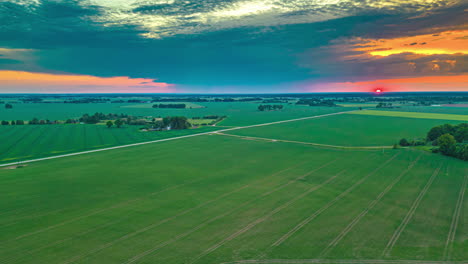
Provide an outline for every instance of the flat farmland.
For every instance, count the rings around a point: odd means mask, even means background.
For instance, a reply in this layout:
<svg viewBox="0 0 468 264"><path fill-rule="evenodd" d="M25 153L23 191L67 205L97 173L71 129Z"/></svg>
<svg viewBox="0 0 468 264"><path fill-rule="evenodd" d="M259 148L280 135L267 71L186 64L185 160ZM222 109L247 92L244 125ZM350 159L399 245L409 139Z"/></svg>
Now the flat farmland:
<svg viewBox="0 0 468 264"><path fill-rule="evenodd" d="M69 153L103 148L128 144L148 141L210 131L216 129L211 127L174 131L146 132L139 131L139 126L124 126L120 128L113 127L108 129L105 125L82 125L69 124L65 125L29 125L7 126L0 126L0 164L42 157L59 155Z"/></svg>
<svg viewBox="0 0 468 264"><path fill-rule="evenodd" d="M434 113L412 112L392 111L372 110L365 110L361 111L355 111L348 113L351 114L364 115L381 116L404 117L408 118L429 119L450 120L459 121L463 121L468 122L468 115L453 114L441 113Z"/></svg>
<svg viewBox="0 0 468 264"><path fill-rule="evenodd" d="M425 138L427 131L434 126L446 123L458 124L462 121L426 119L419 119L399 117L344 114L322 118L306 120L288 123L277 124L269 126L248 128L244 129L226 132L226 133L249 137L258 137L285 140L289 140L343 146L390 146L397 142L402 138Z"/></svg>
<svg viewBox="0 0 468 264"><path fill-rule="evenodd" d="M21 169L0 169L0 263L207 263L336 263L389 263L393 260L411 264L418 260L460 263L468 259L468 216L465 212L468 203L464 194L467 187L468 168L466 162L433 154L403 149L380 151L356 151L316 148L309 145L249 140L219 135L205 135L196 137L33 163Z"/></svg>
<svg viewBox="0 0 468 264"><path fill-rule="evenodd" d="M153 104L105 103L83 104L59 103L49 104L37 103L22 104L24 103L13 104L13 109L6 109L0 106L0 120L30 120L34 118L54 120L65 120L69 118L78 118L85 114L93 114L96 112L119 114L126 114L136 116L146 116L159 117L172 116L201 117L209 115L228 116L221 124L227 126L242 126L276 121L343 111L349 110L353 110L353 106L345 108L341 107L311 107L302 105L284 104L284 108L279 111L258 111L258 103L248 102L234 102L230 103L212 102L208 103L197 103L196 105L204 108L169 109L171 108L153 108L149 106Z"/></svg>

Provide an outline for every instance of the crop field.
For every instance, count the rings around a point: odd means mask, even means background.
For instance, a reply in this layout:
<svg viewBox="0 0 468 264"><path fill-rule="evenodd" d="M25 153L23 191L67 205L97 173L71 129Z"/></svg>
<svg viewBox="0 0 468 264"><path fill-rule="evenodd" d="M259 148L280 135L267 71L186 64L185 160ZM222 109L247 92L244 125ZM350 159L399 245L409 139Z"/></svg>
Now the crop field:
<svg viewBox="0 0 468 264"><path fill-rule="evenodd" d="M216 134L32 163L21 169L0 169L0 263L204 263L336 263L355 263L358 259L366 263L394 263L385 261L395 260L411 264L418 260L444 261L451 260L461 263L468 258L467 232L468 228L467 202L464 194L468 180L468 168L465 162L433 154L402 149L381 151L351 151L317 148L300 144L246 140Z"/></svg>
<svg viewBox="0 0 468 264"><path fill-rule="evenodd" d="M30 120L34 118L54 120L64 120L70 118L77 118L85 114L92 114L96 112L119 114L125 114L137 116L150 116L157 117L174 116L201 117L209 115L227 116L228 117L222 124L228 126L241 126L296 118L350 110L354 109L351 107L345 109L342 107L312 107L300 105L293 105L285 104L285 107L280 111L266 111L262 112L257 109L259 104L246 102L222 103L213 103L198 103L196 104L206 108L167 109L151 108L146 104L123 104L111 103L87 104L67 104L63 103L49 104L38 103L22 104L14 104L12 109L4 109L4 107L0 107L0 120Z"/></svg>
<svg viewBox="0 0 468 264"><path fill-rule="evenodd" d="M173 137L195 133L201 133L216 129L211 127L205 127L194 129L174 131L142 132L138 130L139 126L125 126L121 128L108 128L104 125L80 125L69 124L65 125L34 125L0 126L0 163L6 163L23 160L64 154L68 153L102 148Z"/></svg>
<svg viewBox="0 0 468 264"><path fill-rule="evenodd" d="M289 140L343 146L390 146L397 142L402 138L425 138L427 131L434 126L446 123L458 124L460 121L447 120L417 119L400 117L382 116L363 115L344 114L322 118L306 120L288 123L284 123L263 127L256 127L226 132L229 134L251 137L257 137L284 140Z"/></svg>
<svg viewBox="0 0 468 264"><path fill-rule="evenodd" d="M411 118L432 119L449 120L464 121L468 121L468 115L453 114L431 113L411 112L389 111L367 110L361 111L355 111L348 113L351 114L364 115L383 116L402 117Z"/></svg>
<svg viewBox="0 0 468 264"><path fill-rule="evenodd" d="M180 115L202 117L206 115L227 115L226 119L217 124L221 128L211 127L205 127L183 131L149 132L141 132L137 129L141 126L125 126L118 129L114 127L110 129L102 125L40 125L0 126L0 163L6 163L41 157L58 155L67 153L121 145L210 131L227 127L240 126L283 120L307 116L312 116L342 111L346 109L338 107L327 108L323 107L314 108L301 106L287 106L285 110L281 111L261 112L257 110L257 104L249 103L209 103L209 108L179 109L160 109L127 107L109 108L103 107L117 107L113 104L93 104L91 108L88 104L86 113L103 112L108 113L145 114L153 114L153 116L176 116ZM83 105L75 104L17 104L11 111L0 108L0 110L10 114L11 119L5 118L9 115L0 115L0 120L21 119L20 116L31 118L37 116L44 118L45 114L36 114L35 111L44 112L34 108L45 105L45 111L52 116L58 118L79 117L72 114L61 116L61 114L67 113L67 109L71 111L78 111ZM193 119L193 125L209 123L214 120L202 119ZM25 113L21 111L34 111Z"/></svg>

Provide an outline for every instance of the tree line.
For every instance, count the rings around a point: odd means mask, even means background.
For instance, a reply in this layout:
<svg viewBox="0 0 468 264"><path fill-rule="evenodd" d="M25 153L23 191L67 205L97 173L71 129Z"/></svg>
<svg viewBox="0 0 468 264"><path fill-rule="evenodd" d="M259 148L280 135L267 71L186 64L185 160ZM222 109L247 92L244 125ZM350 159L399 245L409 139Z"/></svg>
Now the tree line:
<svg viewBox="0 0 468 264"><path fill-rule="evenodd" d="M258 108L259 111L274 111L283 109L283 105L259 105Z"/></svg>
<svg viewBox="0 0 468 264"><path fill-rule="evenodd" d="M298 105L304 105L315 106L319 106L332 107L337 106L333 100L323 99L319 99L313 98L315 99L301 99L295 103Z"/></svg>
<svg viewBox="0 0 468 264"><path fill-rule="evenodd" d="M154 108L175 108L184 109L186 108L186 104L155 104L151 107Z"/></svg>
<svg viewBox="0 0 468 264"><path fill-rule="evenodd" d="M427 135L425 140L417 140L409 141L404 138L400 140L400 146L412 146L425 145L429 143L433 146L432 151L435 153L439 152L444 155L455 157L464 160L468 160L468 123L461 123L463 124L455 125L447 124L436 126L430 129Z"/></svg>

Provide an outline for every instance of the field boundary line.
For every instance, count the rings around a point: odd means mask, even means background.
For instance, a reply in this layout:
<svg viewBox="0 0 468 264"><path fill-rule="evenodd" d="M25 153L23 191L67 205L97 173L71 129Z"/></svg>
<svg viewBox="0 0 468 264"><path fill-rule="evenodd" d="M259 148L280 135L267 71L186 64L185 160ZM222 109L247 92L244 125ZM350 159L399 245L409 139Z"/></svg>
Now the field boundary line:
<svg viewBox="0 0 468 264"><path fill-rule="evenodd" d="M210 203L223 198L235 192L254 184L255 183L251 183L229 193L226 193L220 196L215 199L208 201L195 207L188 209L173 216L135 231L127 234L119 238L109 242L84 254L79 255L74 257L72 261L62 262L65 263L72 263L86 256L93 254L109 247L119 242L127 239L134 236L147 231L153 228L168 222L182 215L184 215L194 210L202 207ZM307 162L305 161L296 164L287 168L266 176L268 178L282 173L289 170L293 169ZM301 176L297 179L301 178L335 162L337 161L334 160L323 165ZM275 192L280 189L285 187L295 181L294 180L284 184L278 188L274 189ZM265 195L272 193L274 191L268 191ZM256 181L257 182L264 180L263 178Z"/></svg>
<svg viewBox="0 0 468 264"><path fill-rule="evenodd" d="M444 260L450 260L453 247L453 246L460 216L464 199L465 192L468 182L468 174L466 174L463 183L461 187L456 205L453 216L452 215L452 220L449 232L447 238L444 250Z"/></svg>
<svg viewBox="0 0 468 264"><path fill-rule="evenodd" d="M466 264L466 261L439 261L417 260L391 260L369 259L266 259L258 260L253 259L249 260L243 260L227 262L219 263L222 264L308 264L312 263L323 264Z"/></svg>
<svg viewBox="0 0 468 264"><path fill-rule="evenodd" d="M392 146L348 146L332 145L324 144L309 142L298 141L279 139L268 138L249 136L244 136L231 134L215 132L213 133L217 135L222 135L241 138L244 139L256 139L275 142L295 143L297 144L312 145L314 146L325 147L343 149L372 149L379 150L384 148L386 149L390 149L394 147Z"/></svg>
<svg viewBox="0 0 468 264"><path fill-rule="evenodd" d="M10 163L0 164L0 168L1 167L16 165L27 163L42 161L73 156L104 151L110 150L130 147L149 144L187 138L204 135L208 135L212 134L216 132L222 132L243 129L254 127L265 126L283 123L312 119L330 116L343 114L359 110L351 110L347 111L325 114L321 115L304 117L300 118L285 120L272 122L259 124L245 126L241 126L230 128L212 131L192 134L162 139L142 142L135 143L117 146L99 149L90 150L78 152L71 153L60 155L34 159L14 162Z"/></svg>
<svg viewBox="0 0 468 264"><path fill-rule="evenodd" d="M397 241L409 222L411 220L421 201L432 184L439 172L442 166L442 164L437 168L436 168L428 181L424 187L416 198L403 220L393 234L391 238L388 242L382 254L382 256L389 256L390 253Z"/></svg>
<svg viewBox="0 0 468 264"><path fill-rule="evenodd" d="M310 188L306 191L284 203L280 206L277 207L265 215L256 219L248 224L244 227L234 232L234 233L215 244L197 256L188 263L195 263L195 262L214 251L226 243L236 238L261 223L265 221L277 213L290 206L290 205L327 184L346 171L346 169L339 172L325 181L321 183Z"/></svg>
<svg viewBox="0 0 468 264"><path fill-rule="evenodd" d="M354 184L318 210L295 226L275 242L270 246L275 247L280 245L303 227L306 225L340 200L349 193L361 184L368 178L376 173L382 168L391 162L399 153L395 154L386 161Z"/></svg>
<svg viewBox="0 0 468 264"><path fill-rule="evenodd" d="M395 185L410 171L419 160L422 154L409 164L407 169L403 170L401 174L386 187L367 207L346 226L338 236L324 249L320 255L321 257L326 255L335 248L338 243L353 229L355 225L359 223L361 219L365 217L380 201L388 192L392 190Z"/></svg>

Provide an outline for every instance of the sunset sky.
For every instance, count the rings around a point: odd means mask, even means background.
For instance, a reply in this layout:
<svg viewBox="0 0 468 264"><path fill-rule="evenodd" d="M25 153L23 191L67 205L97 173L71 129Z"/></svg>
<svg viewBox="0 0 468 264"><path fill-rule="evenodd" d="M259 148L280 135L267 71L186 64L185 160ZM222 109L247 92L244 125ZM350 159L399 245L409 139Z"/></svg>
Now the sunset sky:
<svg viewBox="0 0 468 264"><path fill-rule="evenodd" d="M461 0L386 0L372 1L350 0L74 0L0 0L0 93L282 93L325 92L367 92L379 88L390 92L415 91L468 91L468 2Z"/></svg>

